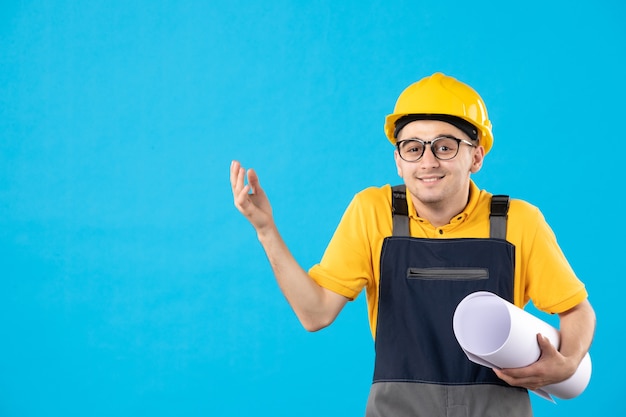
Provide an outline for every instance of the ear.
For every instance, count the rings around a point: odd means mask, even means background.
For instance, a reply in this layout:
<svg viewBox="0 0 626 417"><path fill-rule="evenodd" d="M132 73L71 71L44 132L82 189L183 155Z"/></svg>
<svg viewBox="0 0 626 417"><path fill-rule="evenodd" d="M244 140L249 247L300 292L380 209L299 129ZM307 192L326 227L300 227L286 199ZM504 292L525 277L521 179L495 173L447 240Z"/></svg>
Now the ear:
<svg viewBox="0 0 626 417"><path fill-rule="evenodd" d="M483 146L477 146L474 150L474 152L472 158L472 164L470 170L471 173L475 173L479 171L481 169L484 159L485 155L485 151Z"/></svg>
<svg viewBox="0 0 626 417"><path fill-rule="evenodd" d="M394 152L394 159L396 164L397 170L398 175L402 178L403 178L401 164L402 161L400 157L397 148Z"/></svg>

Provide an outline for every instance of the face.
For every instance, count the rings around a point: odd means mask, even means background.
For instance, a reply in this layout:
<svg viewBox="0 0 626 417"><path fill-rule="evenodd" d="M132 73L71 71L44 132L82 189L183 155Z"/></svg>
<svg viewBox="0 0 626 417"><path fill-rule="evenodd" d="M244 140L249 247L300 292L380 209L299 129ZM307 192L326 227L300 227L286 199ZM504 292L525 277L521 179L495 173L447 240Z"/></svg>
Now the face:
<svg viewBox="0 0 626 417"><path fill-rule="evenodd" d="M484 149L481 145L474 147L461 143L457 155L451 160L440 160L435 157L429 145L427 145L421 160L413 162L404 161L399 155L397 149L394 154L398 173L403 179L419 214L420 208L437 209L449 209L454 208L462 211L468 201L469 193L470 174L480 170L484 156ZM425 141L430 141L443 135L450 135L459 139L465 139L473 143L465 133L451 124L434 120L418 120L408 124L399 132L398 141L415 138Z"/></svg>

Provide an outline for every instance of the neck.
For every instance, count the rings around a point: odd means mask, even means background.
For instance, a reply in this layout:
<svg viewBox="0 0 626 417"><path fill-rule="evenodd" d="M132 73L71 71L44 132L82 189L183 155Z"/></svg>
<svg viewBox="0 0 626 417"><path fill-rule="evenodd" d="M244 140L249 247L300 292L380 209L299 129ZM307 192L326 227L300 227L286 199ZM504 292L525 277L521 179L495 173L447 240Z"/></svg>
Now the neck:
<svg viewBox="0 0 626 417"><path fill-rule="evenodd" d="M424 202L417 199L413 195L409 194L415 209L418 216L428 221L435 227L441 227L451 222L449 221L463 211L469 202L469 188L467 192L454 201L436 202Z"/></svg>

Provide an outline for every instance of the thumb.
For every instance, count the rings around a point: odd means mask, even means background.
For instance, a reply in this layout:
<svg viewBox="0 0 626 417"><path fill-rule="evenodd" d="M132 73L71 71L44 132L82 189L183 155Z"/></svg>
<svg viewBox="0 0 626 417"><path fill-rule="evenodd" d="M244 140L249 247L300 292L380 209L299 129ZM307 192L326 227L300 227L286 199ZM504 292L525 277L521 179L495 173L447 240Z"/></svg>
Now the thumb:
<svg viewBox="0 0 626 417"><path fill-rule="evenodd" d="M537 335L537 341L541 351L543 355L556 352L556 348L554 347L550 341L550 339L546 337L539 333Z"/></svg>

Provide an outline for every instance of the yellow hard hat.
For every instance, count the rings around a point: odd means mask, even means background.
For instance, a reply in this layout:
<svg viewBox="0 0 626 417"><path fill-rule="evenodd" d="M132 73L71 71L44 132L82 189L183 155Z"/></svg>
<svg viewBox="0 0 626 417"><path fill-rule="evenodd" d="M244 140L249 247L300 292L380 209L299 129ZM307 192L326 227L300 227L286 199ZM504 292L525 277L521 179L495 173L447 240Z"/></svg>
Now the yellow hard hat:
<svg viewBox="0 0 626 417"><path fill-rule="evenodd" d="M386 117L384 129L387 137L392 144L396 144L396 122L404 116L413 115L424 115L431 119L437 119L436 115L457 117L472 124L478 131L478 138L486 153L491 149L493 142L492 126L489 120L486 107L481 97L474 89L452 77L440 73L436 73L429 77L426 77L406 88L400 95L395 105L394 112ZM445 116L442 120L446 120Z"/></svg>

